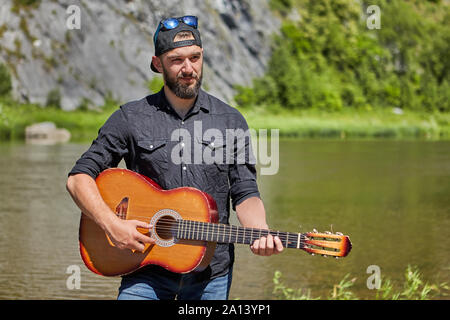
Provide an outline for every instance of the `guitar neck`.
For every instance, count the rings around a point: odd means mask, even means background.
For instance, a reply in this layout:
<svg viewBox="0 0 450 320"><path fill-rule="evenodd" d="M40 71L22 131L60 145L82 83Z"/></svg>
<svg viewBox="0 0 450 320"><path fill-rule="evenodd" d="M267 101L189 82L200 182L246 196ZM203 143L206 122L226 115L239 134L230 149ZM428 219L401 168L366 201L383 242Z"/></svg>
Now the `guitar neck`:
<svg viewBox="0 0 450 320"><path fill-rule="evenodd" d="M285 248L293 248L302 249L304 246L305 235L300 233L295 233L276 231L264 229L243 227L239 226L211 223L201 222L189 220L177 220L174 230L174 236L179 239L193 240L197 240L222 243L252 244L255 240L267 235L278 236Z"/></svg>

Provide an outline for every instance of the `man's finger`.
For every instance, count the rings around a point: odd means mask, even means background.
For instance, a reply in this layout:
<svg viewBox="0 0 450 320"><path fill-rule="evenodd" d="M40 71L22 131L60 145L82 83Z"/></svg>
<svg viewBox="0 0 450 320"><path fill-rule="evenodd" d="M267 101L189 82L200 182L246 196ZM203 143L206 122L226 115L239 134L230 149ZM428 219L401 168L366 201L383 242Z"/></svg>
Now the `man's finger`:
<svg viewBox="0 0 450 320"><path fill-rule="evenodd" d="M260 238L260 242L259 251L258 249L259 254L264 256L265 254L266 256L266 247L267 239L266 237L262 237Z"/></svg>
<svg viewBox="0 0 450 320"><path fill-rule="evenodd" d="M276 249L276 253L279 253L283 251L284 249L283 245L281 241L278 236L275 236L274 239L274 241Z"/></svg>
<svg viewBox="0 0 450 320"><path fill-rule="evenodd" d="M138 241L136 241L132 246L131 250L132 250L133 253L137 251L139 252L143 252L145 248L145 245Z"/></svg>
<svg viewBox="0 0 450 320"><path fill-rule="evenodd" d="M136 236L136 240L142 243L155 243L155 239L152 238L143 234L139 233Z"/></svg>
<svg viewBox="0 0 450 320"><path fill-rule="evenodd" d="M270 254L273 252L274 247L274 243L273 236L270 234L268 234L266 244L266 252Z"/></svg>
<svg viewBox="0 0 450 320"><path fill-rule="evenodd" d="M250 247L252 251L254 254L258 254L259 246L259 244L260 240L258 239L256 239L253 243L251 247Z"/></svg>
<svg viewBox="0 0 450 320"><path fill-rule="evenodd" d="M150 224L143 221L137 220L130 220L136 225L134 226L146 229L150 229L152 226Z"/></svg>

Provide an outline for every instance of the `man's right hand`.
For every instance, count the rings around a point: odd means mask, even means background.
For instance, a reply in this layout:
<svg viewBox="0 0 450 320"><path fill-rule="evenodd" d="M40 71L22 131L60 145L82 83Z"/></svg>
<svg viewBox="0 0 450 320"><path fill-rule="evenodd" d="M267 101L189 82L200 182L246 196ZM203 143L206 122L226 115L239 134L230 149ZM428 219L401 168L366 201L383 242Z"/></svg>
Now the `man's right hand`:
<svg viewBox="0 0 450 320"><path fill-rule="evenodd" d="M145 235L138 231L137 228L149 229L153 227L149 224L138 220L123 220L119 218L113 220L105 226L105 231L113 244L120 249L127 249L136 250L140 252L143 252L145 248L145 244L155 244L155 239Z"/></svg>
<svg viewBox="0 0 450 320"><path fill-rule="evenodd" d="M153 227L147 223L136 220L123 220L116 216L106 204L103 200L100 194L94 179L86 174L75 174L68 177L66 188L75 202L82 212L94 220L106 233L113 244L120 249L126 249L137 250L141 252L145 249L145 244L155 244L154 239L139 232L137 228L149 229Z"/></svg>

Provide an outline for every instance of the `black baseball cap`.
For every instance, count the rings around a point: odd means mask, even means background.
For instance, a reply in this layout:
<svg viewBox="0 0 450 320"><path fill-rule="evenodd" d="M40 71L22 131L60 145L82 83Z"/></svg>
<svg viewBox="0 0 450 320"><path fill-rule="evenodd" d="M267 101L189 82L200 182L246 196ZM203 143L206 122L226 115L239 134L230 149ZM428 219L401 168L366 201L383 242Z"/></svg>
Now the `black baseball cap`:
<svg viewBox="0 0 450 320"><path fill-rule="evenodd" d="M198 19L194 16L182 16L184 17L170 18L161 20L153 37L155 49L155 56L159 56L173 49L186 46L196 45L202 48L200 33L198 29ZM176 35L183 31L187 31L192 33L194 39L174 41ZM153 72L160 73L154 66L152 61L151 64L151 68Z"/></svg>

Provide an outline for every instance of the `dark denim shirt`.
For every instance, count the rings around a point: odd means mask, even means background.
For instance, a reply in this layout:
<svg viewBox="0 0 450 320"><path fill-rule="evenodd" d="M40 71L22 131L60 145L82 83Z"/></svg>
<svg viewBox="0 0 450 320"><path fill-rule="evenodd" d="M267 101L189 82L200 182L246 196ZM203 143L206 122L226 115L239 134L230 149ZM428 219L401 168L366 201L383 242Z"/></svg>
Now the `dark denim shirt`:
<svg viewBox="0 0 450 320"><path fill-rule="evenodd" d="M180 117L168 103L163 90L161 92L125 104L115 111L98 132L98 136L87 151L79 159L69 174L86 173L95 179L99 173L108 168L116 167L123 158L127 168L149 177L165 189L170 189L184 186L195 187L209 194L215 199L219 214L219 223L229 224L230 200L232 208L248 198L259 195L256 179L255 162L251 147L251 141L248 135L248 127L244 118L237 110L202 90L201 89L195 103L184 118ZM205 270L207 276L213 278L226 274L234 261L234 245L218 243L210 267Z"/></svg>

